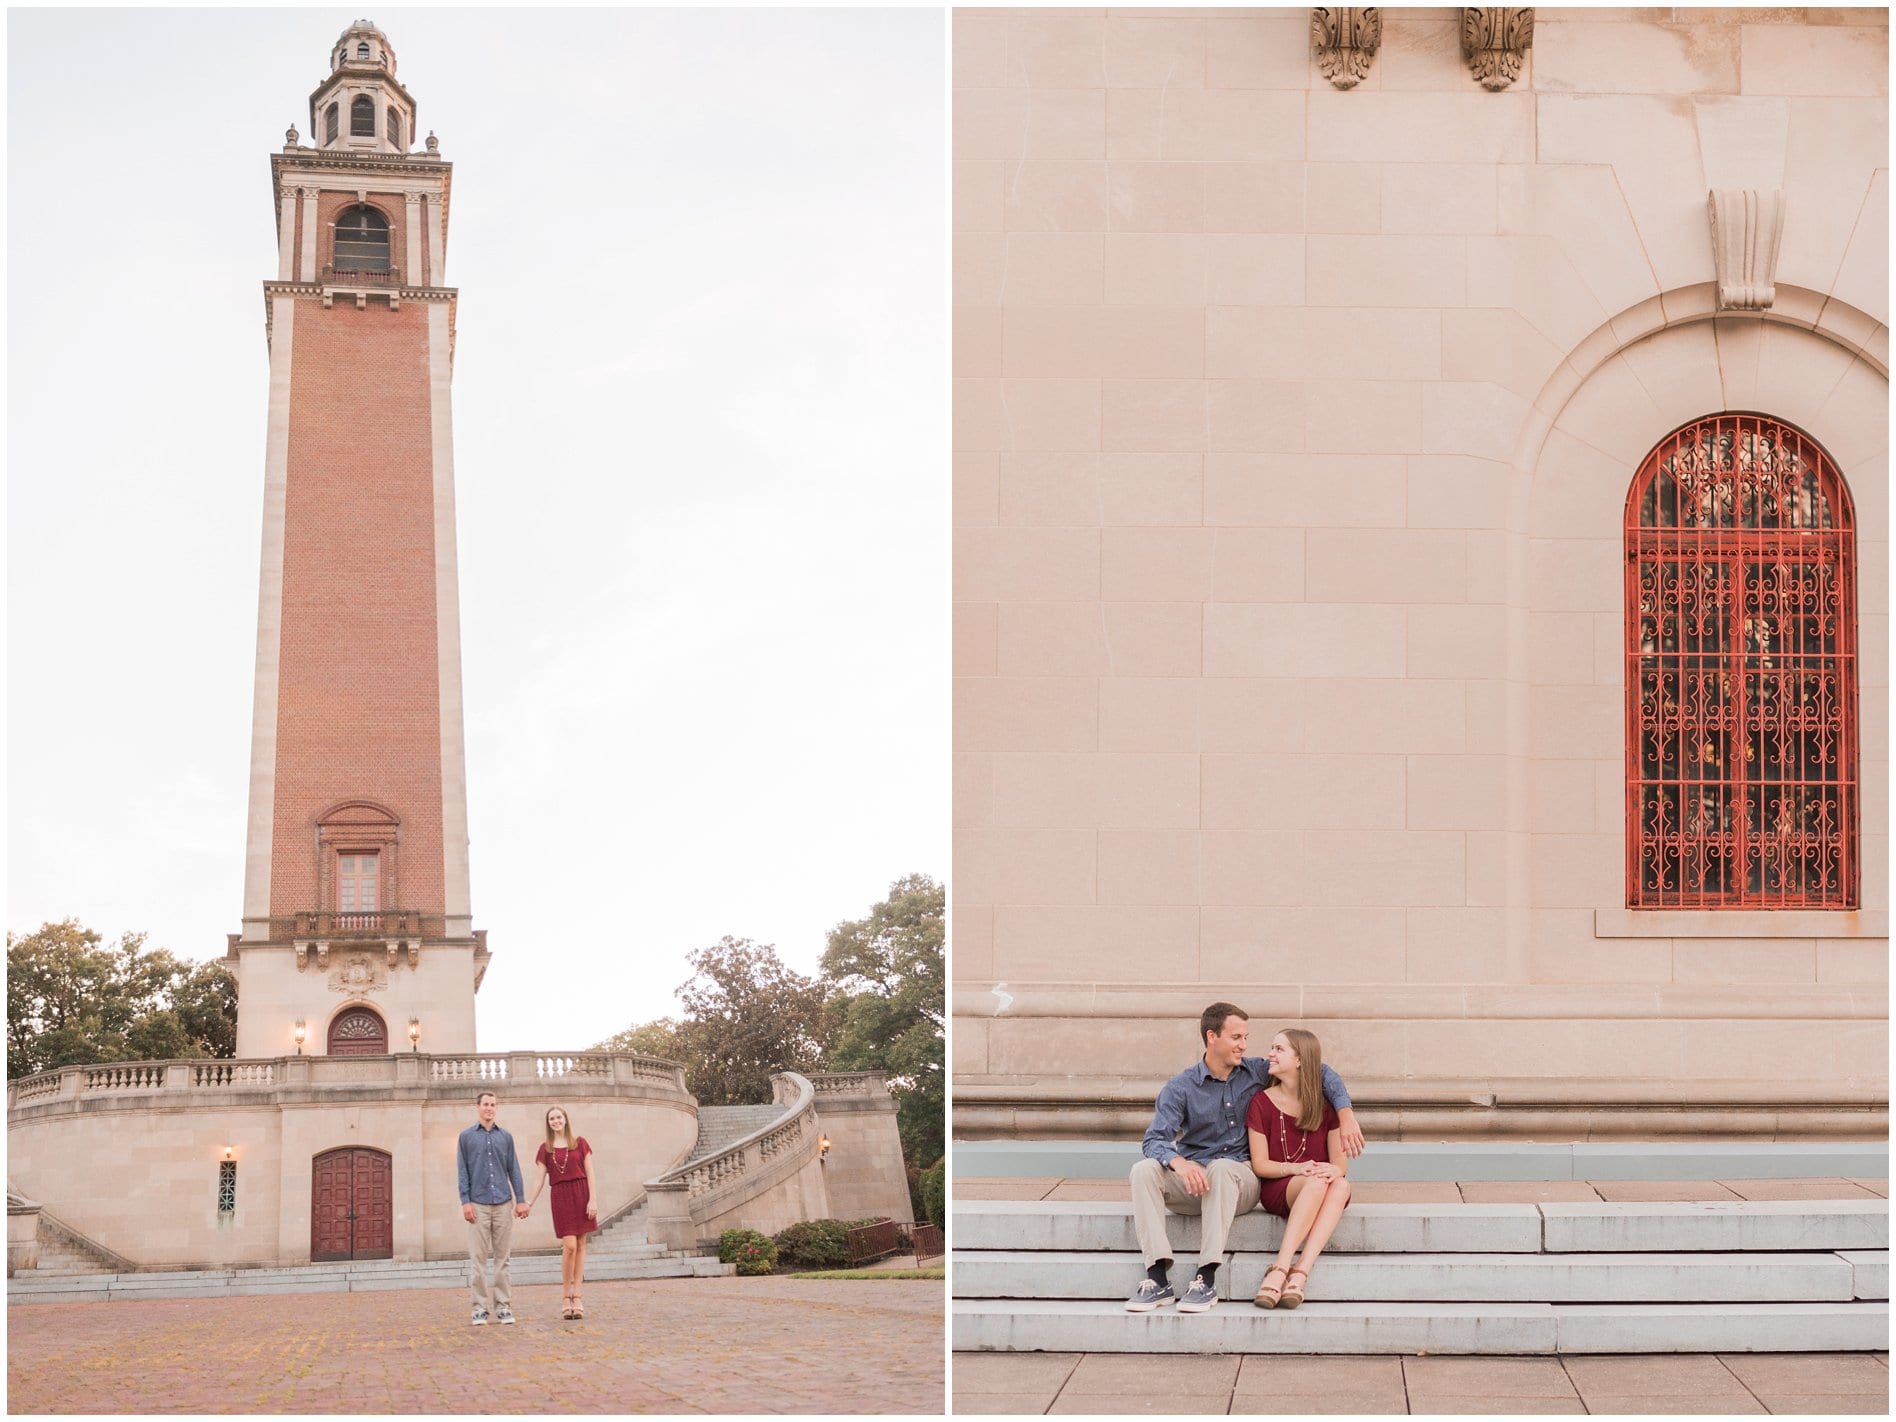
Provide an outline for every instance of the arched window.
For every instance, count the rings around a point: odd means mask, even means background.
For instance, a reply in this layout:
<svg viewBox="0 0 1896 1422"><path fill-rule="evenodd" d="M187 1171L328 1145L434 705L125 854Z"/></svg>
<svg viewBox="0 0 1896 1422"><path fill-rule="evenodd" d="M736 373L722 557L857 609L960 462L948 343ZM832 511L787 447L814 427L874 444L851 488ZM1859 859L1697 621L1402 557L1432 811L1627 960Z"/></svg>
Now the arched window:
<svg viewBox="0 0 1896 1422"><path fill-rule="evenodd" d="M375 132L375 108L373 99L364 95L355 98L351 105L351 135L373 137Z"/></svg>
<svg viewBox="0 0 1896 1422"><path fill-rule="evenodd" d="M336 222L333 266L338 271L388 271L390 267L390 239L387 219L377 209L364 205L355 205L345 210Z"/></svg>
<svg viewBox="0 0 1896 1422"><path fill-rule="evenodd" d="M339 104L331 103L326 109L324 115L324 143L334 143L339 136Z"/></svg>
<svg viewBox="0 0 1896 1422"><path fill-rule="evenodd" d="M391 106L387 113L387 135L388 141L392 147L398 150L402 148L402 120L399 111Z"/></svg>
<svg viewBox="0 0 1896 1422"><path fill-rule="evenodd" d="M354 1006L339 1014L332 1022L328 1033L327 1050L329 1055L386 1055L388 1051L388 1034L383 1020L377 1012L365 1006Z"/></svg>
<svg viewBox="0 0 1896 1422"><path fill-rule="evenodd" d="M370 58L370 46L365 42L360 42L357 47L356 54L358 59L366 60Z"/></svg>
<svg viewBox="0 0 1896 1422"><path fill-rule="evenodd" d="M1778 420L1752 414L1720 414L1668 434L1641 464L1626 505L1627 811L1627 903L1634 908L1849 909L1858 905L1857 665L1853 512L1847 489L1831 460L1810 436Z"/></svg>

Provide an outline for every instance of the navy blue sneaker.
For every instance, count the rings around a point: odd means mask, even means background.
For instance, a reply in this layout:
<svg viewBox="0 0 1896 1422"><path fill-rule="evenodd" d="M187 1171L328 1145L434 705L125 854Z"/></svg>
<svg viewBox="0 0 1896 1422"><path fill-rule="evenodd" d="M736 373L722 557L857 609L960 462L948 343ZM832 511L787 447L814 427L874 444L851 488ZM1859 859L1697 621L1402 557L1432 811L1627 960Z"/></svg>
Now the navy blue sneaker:
<svg viewBox="0 0 1896 1422"><path fill-rule="evenodd" d="M1169 1284L1158 1284L1148 1277L1144 1278L1128 1298L1125 1307L1127 1311L1141 1312L1155 1310L1175 1300L1175 1294Z"/></svg>

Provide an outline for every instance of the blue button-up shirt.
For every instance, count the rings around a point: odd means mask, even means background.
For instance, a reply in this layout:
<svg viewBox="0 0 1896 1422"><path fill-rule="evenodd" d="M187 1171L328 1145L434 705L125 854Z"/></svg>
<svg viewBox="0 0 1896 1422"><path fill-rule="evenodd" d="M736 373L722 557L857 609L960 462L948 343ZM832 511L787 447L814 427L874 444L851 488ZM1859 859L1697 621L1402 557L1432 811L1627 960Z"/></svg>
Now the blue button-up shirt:
<svg viewBox="0 0 1896 1422"><path fill-rule="evenodd" d="M499 1205L526 1198L522 1173L510 1133L496 1125L489 1130L478 1123L465 1129L458 1138L459 1190L461 1204Z"/></svg>
<svg viewBox="0 0 1896 1422"><path fill-rule="evenodd" d="M1224 1082L1211 1075L1202 1058L1167 1082L1158 1095L1154 1118L1144 1137L1143 1154L1166 1166L1179 1154L1200 1164L1219 1159L1249 1161L1249 1149L1245 1118L1252 1098L1269 1083L1270 1072L1268 1059L1245 1057ZM1352 1103L1341 1079L1326 1062L1321 1071L1323 1094L1337 1111L1350 1108Z"/></svg>

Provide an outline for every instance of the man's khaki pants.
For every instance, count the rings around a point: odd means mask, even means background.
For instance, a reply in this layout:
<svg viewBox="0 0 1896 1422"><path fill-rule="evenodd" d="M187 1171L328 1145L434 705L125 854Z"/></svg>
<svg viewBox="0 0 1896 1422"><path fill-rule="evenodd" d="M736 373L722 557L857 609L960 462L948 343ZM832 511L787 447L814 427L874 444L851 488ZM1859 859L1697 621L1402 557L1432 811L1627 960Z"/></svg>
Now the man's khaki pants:
<svg viewBox="0 0 1896 1422"><path fill-rule="evenodd" d="M510 1253L515 1204L510 1202L494 1205L474 1203L475 1217L468 1227L472 1306L493 1313L510 1306ZM488 1264L493 1263L491 1288L488 1282Z"/></svg>
<svg viewBox="0 0 1896 1422"><path fill-rule="evenodd" d="M1178 1174L1151 1158L1142 1158L1130 1171L1135 1230L1148 1268L1159 1260L1174 1257L1167 1230L1167 1212L1201 1215L1201 1245L1199 1264L1222 1263L1231 1222L1237 1214L1257 1208L1260 1196L1259 1180L1247 1163L1220 1159L1204 1166L1211 1187L1204 1196L1190 1196Z"/></svg>

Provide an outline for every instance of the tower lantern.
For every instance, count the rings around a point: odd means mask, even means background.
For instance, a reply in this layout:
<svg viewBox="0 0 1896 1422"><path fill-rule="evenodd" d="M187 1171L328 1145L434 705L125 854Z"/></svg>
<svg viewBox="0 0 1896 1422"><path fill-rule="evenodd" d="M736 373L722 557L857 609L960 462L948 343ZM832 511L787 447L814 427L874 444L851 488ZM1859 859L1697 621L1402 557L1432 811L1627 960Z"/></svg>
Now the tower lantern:
<svg viewBox="0 0 1896 1422"><path fill-rule="evenodd" d="M238 1055L264 1058L292 1053L302 1023L309 1054L397 1051L402 1023L423 1020L432 1051L474 1051L474 997L489 957L470 915L450 396L456 292L444 278L451 166L433 152L409 154L416 104L395 79L395 52L379 29L365 20L349 26L331 50L331 73L312 94L315 145L292 145L272 156L279 239L277 279L264 282L270 387L243 929L229 951L239 983Z"/></svg>
<svg viewBox="0 0 1896 1422"><path fill-rule="evenodd" d="M397 55L385 36L369 19L355 21L337 40L331 51L331 74L310 94L310 133L318 149L358 152L406 153L415 140L418 109L413 98L396 79Z"/></svg>

